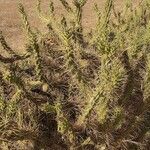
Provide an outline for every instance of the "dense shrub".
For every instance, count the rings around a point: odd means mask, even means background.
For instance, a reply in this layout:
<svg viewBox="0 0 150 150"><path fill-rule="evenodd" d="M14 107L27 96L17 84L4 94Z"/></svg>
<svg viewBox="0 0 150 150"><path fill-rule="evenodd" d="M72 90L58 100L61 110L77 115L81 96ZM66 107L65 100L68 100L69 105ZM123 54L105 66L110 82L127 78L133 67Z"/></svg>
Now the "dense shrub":
<svg viewBox="0 0 150 150"><path fill-rule="evenodd" d="M23 21L23 25L28 41L25 52L21 55L9 47L1 31L0 40L3 49L8 55L0 54L0 148L5 150L10 149L31 149L40 150L44 149L63 150L69 149L70 150L87 149L92 150L121 150L125 149L132 150L148 150L150 138L149 123L150 125L150 32L150 2L145 0L137 7L133 9L132 3L128 1L122 11L115 10L113 0L107 0L103 11L100 11L97 5L94 6L97 17L97 23L95 29L90 31L88 34L83 31L82 20L83 7L88 0L73 0L73 5L69 5L66 0L60 0L66 10L67 18L63 14L60 21L55 15L53 2L50 2L49 9L49 15L46 16L41 10L41 3L39 0L37 7L40 18L44 21L48 28L48 33L43 35L40 31L35 30L30 27L24 7L19 3L19 10Z"/></svg>

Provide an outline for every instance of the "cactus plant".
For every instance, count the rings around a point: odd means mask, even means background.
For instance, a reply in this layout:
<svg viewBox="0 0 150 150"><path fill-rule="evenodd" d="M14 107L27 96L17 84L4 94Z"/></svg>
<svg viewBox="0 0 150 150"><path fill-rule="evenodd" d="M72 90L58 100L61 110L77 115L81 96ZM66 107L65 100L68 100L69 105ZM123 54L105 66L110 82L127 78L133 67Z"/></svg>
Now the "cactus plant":
<svg viewBox="0 0 150 150"><path fill-rule="evenodd" d="M9 46L2 32L0 34L0 42L7 55L0 54L0 149L34 149L38 150L47 149L66 150L64 149L75 150L85 149L96 150L122 150L126 149L137 150L148 150L150 135L150 52L150 4L148 0L144 0L137 8L133 8L132 3L128 1L125 5L123 11L118 11L115 7L113 0L106 0L105 8L102 13L95 3L94 9L97 15L97 23L94 30L87 34L83 31L84 27L82 23L83 6L86 4L87 0L73 0L72 6L65 0L60 0L70 18L63 16L59 20L55 15L55 8L52 1L50 0L49 15L45 15L42 11L41 6L41 1L38 0L37 8L39 16L45 23L48 29L48 33L43 35L31 28L25 9L22 4L19 4L19 10L23 23L23 27L28 41L25 51L22 55L19 54Z"/></svg>

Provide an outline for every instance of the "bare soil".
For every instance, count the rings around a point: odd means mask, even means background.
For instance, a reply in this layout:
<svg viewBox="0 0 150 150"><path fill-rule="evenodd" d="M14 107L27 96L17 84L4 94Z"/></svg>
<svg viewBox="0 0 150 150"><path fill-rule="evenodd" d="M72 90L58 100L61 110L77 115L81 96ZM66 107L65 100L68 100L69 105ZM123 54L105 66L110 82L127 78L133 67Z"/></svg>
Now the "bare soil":
<svg viewBox="0 0 150 150"><path fill-rule="evenodd" d="M22 31L20 14L19 14L17 6L18 6L19 0L0 0L0 30L2 30L4 35L5 35L8 42L10 43L11 47L17 50L21 51L24 49L25 39L25 38ZM96 16L95 18L93 9L94 3L96 3L102 8L105 1L106 0L88 0L88 1L85 7L84 8L84 14L83 19L84 17L83 24L87 30L93 27L96 21ZM36 6L37 2L36 0L20 0L20 2L24 4L27 14L28 12L29 21L30 21L32 26L37 27L41 30L43 30L43 32L45 28L44 28L42 23L38 17L36 10ZM65 12L59 0L55 0L54 2L55 4L57 16ZM120 9L122 9L124 0L116 0L116 6ZM43 4L42 7L45 9L43 10L47 10L48 6L48 1L46 0L42 0ZM141 0L133 0L133 3L136 4ZM66 0L70 3L71 3L72 0Z"/></svg>

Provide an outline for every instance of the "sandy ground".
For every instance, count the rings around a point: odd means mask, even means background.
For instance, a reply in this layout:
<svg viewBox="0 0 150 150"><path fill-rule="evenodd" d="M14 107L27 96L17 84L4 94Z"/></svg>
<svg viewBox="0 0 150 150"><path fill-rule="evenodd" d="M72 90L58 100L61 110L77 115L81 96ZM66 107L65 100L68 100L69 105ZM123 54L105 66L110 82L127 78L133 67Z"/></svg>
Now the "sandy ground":
<svg viewBox="0 0 150 150"><path fill-rule="evenodd" d="M17 3L18 5L19 1L23 4L25 8L32 26L34 27L38 27L40 30L44 30L43 24L42 23L38 17L36 10L36 6L37 2L36 0L0 0L0 30L2 30L8 42L10 43L11 47L17 50L23 50L25 42L25 38L23 35L21 24L20 14L18 12ZM94 15L93 8L94 3L97 3L102 8L105 1L106 0L88 0L88 1L84 8L84 18L83 23L87 30L93 27L96 21L96 19ZM59 15L62 13L64 13L64 10L59 0L53 0L55 4L57 14ZM116 6L121 9L123 6L122 4L124 0L116 0ZM48 7L48 1L46 0L42 0L43 4L42 6L44 9L45 11ZM133 0L133 3L136 4L138 0ZM67 0L69 3L73 0Z"/></svg>

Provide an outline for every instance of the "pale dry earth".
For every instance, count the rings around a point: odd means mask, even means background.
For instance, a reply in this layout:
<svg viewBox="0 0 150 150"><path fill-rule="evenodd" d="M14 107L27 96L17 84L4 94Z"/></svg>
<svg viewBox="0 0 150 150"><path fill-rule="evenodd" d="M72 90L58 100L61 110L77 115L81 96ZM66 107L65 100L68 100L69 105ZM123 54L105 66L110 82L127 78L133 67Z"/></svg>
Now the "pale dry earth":
<svg viewBox="0 0 150 150"><path fill-rule="evenodd" d="M38 17L36 9L37 0L0 0L0 30L2 30L4 35L5 35L8 42L10 43L11 47L17 50L21 51L24 49L24 45L26 42L24 35L22 31L21 20L19 12L17 7L19 2L23 3L25 7L27 13L32 26L37 28L37 26L40 30L45 31L43 24ZM97 3L100 8L103 8L103 3L104 5L105 0L88 0L88 1L84 8L83 22L83 26L84 24L86 30L88 30L94 26L96 22L96 18L93 9L94 3ZM54 1L57 15L59 16L63 13L65 13L65 12L59 0L52 0ZM116 0L116 7L120 9L122 9L124 0ZM42 0L43 3L42 8L44 8L44 11L48 9L48 1L46 0ZM135 5L141 0L133 0L133 2ZM68 1L70 4L72 0L68 0Z"/></svg>

